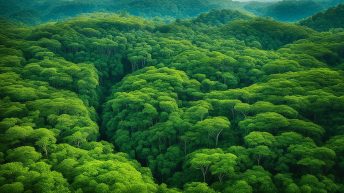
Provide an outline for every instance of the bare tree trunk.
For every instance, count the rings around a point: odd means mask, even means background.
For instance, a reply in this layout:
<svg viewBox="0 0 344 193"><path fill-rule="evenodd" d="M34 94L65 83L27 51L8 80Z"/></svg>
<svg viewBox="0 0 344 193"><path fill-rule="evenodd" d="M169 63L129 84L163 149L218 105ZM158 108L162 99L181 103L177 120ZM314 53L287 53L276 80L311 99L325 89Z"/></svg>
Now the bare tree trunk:
<svg viewBox="0 0 344 193"><path fill-rule="evenodd" d="M216 137L216 141L215 146L216 148L218 144L218 140L219 136L223 130L222 128L217 134Z"/></svg>
<svg viewBox="0 0 344 193"><path fill-rule="evenodd" d="M205 183L206 181L206 174L209 166L205 166L207 167L201 167L202 175L203 173L203 179Z"/></svg>

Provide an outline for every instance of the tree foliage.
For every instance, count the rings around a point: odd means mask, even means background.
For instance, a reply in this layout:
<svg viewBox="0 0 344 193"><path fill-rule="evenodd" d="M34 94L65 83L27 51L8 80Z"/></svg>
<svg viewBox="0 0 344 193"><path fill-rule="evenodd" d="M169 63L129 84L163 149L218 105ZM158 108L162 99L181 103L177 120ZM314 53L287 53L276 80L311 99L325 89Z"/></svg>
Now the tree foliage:
<svg viewBox="0 0 344 193"><path fill-rule="evenodd" d="M234 11L213 11L192 19L181 19L168 23L120 14L100 13L75 17L68 20L28 27L1 20L0 43L0 192L149 192L241 192L245 193L294 192L343 192L344 153L343 138L344 111L343 62L344 34L340 29L322 33L294 24L253 17ZM132 1L138 8L141 2ZM75 6L74 1L64 7Z"/></svg>

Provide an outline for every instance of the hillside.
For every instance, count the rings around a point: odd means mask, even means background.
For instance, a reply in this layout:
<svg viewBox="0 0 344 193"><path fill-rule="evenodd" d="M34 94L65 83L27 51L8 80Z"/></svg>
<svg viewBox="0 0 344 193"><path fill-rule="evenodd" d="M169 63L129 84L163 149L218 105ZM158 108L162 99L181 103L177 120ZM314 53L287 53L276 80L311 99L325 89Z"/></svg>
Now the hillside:
<svg viewBox="0 0 344 193"><path fill-rule="evenodd" d="M343 165L344 159L344 86L344 32L339 30L321 33L302 26L249 16L238 11L222 10L203 14L193 19L180 19L167 24L125 14L98 13L79 16L63 21L46 23L29 27L1 19L0 44L0 192L6 193L23 192L45 193L49 192L106 193L114 192L199 193L232 192L257 193L292 192L316 192L338 193L344 191Z"/></svg>
<svg viewBox="0 0 344 193"><path fill-rule="evenodd" d="M282 21L293 22L297 21L301 19L306 18L313 15L320 11L324 10L328 8L344 2L343 0L281 0L281 1L265 3L263 2L250 2L244 6L245 9L257 15L262 16L270 17L276 20Z"/></svg>
<svg viewBox="0 0 344 193"><path fill-rule="evenodd" d="M292 42L299 39L303 39L310 36L313 32L312 30L299 26L292 24L282 23L271 20L259 18L249 20L238 20L230 23L225 26L220 31L225 35L233 36L240 40L244 41L248 44L252 45L256 45L256 47L266 49L275 49L279 48L284 45Z"/></svg>
<svg viewBox="0 0 344 193"><path fill-rule="evenodd" d="M133 15L148 17L164 17L165 19L170 17L177 18L183 18L195 16L213 9L236 8L242 3L238 2L233 2L230 0L119 0L115 1L109 0L66 0L48 1L50 0L33 1L25 0L27 1L14 0L10 1L4 0L0 0L0 15L9 19L31 24L35 24L52 20L60 20L86 13L101 12L112 13L116 12L119 13L129 13Z"/></svg>
<svg viewBox="0 0 344 193"><path fill-rule="evenodd" d="M204 13L195 18L193 21L197 23L201 23L215 25L225 24L235 20L247 20L253 17L249 15L244 13L237 10L226 9L222 9L220 10L213 10L207 13Z"/></svg>
<svg viewBox="0 0 344 193"><path fill-rule="evenodd" d="M283 21L296 21L310 16L318 12L343 2L343 0L294 0L272 1L243 1L221 0L57 0L53 1L47 0L10 0L0 0L0 16L13 21L18 21L27 24L38 24L50 21L59 21L84 14L97 12L110 13L130 14L147 18L158 18L169 22L176 18L186 18L195 17L201 14L212 10L231 9L238 10L261 16L270 17L276 20Z"/></svg>
<svg viewBox="0 0 344 193"><path fill-rule="evenodd" d="M329 9L323 12L321 12L304 20L300 22L301 25L306 26L319 31L326 31L332 28L344 28L344 22L342 18L344 18L344 4L341 4L337 6Z"/></svg>

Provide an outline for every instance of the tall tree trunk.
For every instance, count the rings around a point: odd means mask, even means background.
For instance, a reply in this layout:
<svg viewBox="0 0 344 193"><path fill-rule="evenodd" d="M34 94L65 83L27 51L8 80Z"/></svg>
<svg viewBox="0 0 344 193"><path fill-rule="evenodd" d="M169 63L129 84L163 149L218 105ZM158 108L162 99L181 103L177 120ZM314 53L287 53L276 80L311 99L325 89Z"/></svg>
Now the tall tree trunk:
<svg viewBox="0 0 344 193"><path fill-rule="evenodd" d="M218 144L218 140L219 136L223 130L222 128L217 134L216 137L215 141L216 140L215 146L216 148Z"/></svg>
<svg viewBox="0 0 344 193"><path fill-rule="evenodd" d="M206 174L209 166L205 166L207 167L201 167L202 175L203 173L203 179L205 183L206 181Z"/></svg>

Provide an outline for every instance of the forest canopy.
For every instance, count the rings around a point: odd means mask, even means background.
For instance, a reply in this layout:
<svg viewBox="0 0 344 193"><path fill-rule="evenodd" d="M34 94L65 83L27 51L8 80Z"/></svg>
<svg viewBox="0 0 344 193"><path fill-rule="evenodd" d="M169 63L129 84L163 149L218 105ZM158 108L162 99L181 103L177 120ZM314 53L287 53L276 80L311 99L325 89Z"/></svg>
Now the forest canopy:
<svg viewBox="0 0 344 193"><path fill-rule="evenodd" d="M126 193L152 192L159 193L213 193L218 192L239 193L339 193L344 191L344 38L343 25L335 17L343 21L342 4L297 23L287 23L232 9L210 10L192 4L193 1L166 1L164 9L173 11L174 3L192 3L184 10L189 16L165 22L163 18L149 19L124 13L92 13L52 22L39 21L40 25L25 25L6 18L0 20L0 142L0 193L50 193L54 192L99 193L121 192ZM60 11L70 16L71 7L76 7L86 14L96 1L57 1L55 5L64 4ZM13 5L0 7L9 11L14 4L22 8L26 1L13 1ZM123 1L140 9L140 1ZM36 1L43 8L48 5L48 1ZM231 1L205 1L204 6L210 2L235 3ZM26 19L37 21L34 16L25 15ZM78 3L83 3L85 7L77 7ZM176 6L178 13L183 8ZM200 9L192 12L188 8Z"/></svg>
<svg viewBox="0 0 344 193"><path fill-rule="evenodd" d="M326 10L327 8L332 7L344 2L344 0L53 0L0 0L0 16L11 20L29 24L38 24L50 21L58 21L66 19L86 13L94 13L96 12L130 14L147 18L152 18L171 22L176 18L186 18L195 17L201 14L212 10L227 9L239 10L247 13L265 17L270 17L276 20L281 21L294 22L313 15L320 11Z"/></svg>

